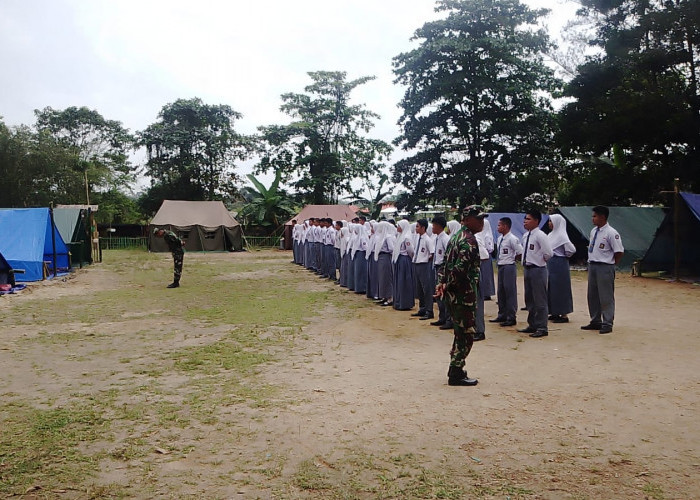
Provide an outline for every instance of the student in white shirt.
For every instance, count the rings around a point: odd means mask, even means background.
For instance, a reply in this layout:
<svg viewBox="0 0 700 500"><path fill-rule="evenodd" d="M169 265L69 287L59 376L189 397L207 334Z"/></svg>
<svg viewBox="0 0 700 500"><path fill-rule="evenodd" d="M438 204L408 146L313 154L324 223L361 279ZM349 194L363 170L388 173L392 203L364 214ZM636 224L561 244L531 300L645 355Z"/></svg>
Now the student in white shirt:
<svg viewBox="0 0 700 500"><path fill-rule="evenodd" d="M528 210L524 220L524 227L528 232L522 236L523 254L522 258L524 271L525 304L528 311L527 328L517 330L523 333L527 333L534 338L548 336L548 298L547 294L548 276L546 263L552 256L552 251L547 237L539 228L541 213L536 210Z"/></svg>
<svg viewBox="0 0 700 500"><path fill-rule="evenodd" d="M511 233L512 221L509 217L504 217L498 220L497 230L500 235L496 244L497 254L498 282L497 294L498 310L498 316L489 322L498 322L502 326L512 326L516 324L517 302L517 277L516 256L522 255L523 248L519 240Z"/></svg>
<svg viewBox="0 0 700 500"><path fill-rule="evenodd" d="M602 206L597 206L593 208L592 220L595 227L591 231L589 239L588 260L588 291L587 296L590 319L590 324L580 327L585 330L599 330L600 335L612 332L615 310L614 289L615 267L620 261L624 253L624 248L619 233L608 224L609 208Z"/></svg>
<svg viewBox="0 0 700 500"><path fill-rule="evenodd" d="M434 318L433 307L433 295L435 288L435 281L432 266L432 261L434 253L434 243L431 237L427 234L428 222L426 219L419 219L415 225L417 236L415 246L415 251L412 259L416 286L417 296L419 303L419 311L411 316L418 316L422 320L426 320Z"/></svg>

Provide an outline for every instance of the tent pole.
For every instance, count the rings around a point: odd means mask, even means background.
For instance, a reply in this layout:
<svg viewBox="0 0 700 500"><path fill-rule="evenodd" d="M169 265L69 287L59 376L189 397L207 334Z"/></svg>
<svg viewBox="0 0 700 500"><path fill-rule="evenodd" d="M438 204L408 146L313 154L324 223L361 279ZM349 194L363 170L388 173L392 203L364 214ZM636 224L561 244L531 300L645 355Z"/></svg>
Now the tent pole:
<svg viewBox="0 0 700 500"><path fill-rule="evenodd" d="M675 178L674 181L674 251L674 277L675 281L679 281L680 252L679 233L679 200L680 196L679 191L679 178Z"/></svg>
<svg viewBox="0 0 700 500"><path fill-rule="evenodd" d="M51 203L49 209L51 224L51 238L52 242L53 264L53 274L55 278L57 275L57 257L56 253L55 230L55 225L53 207L53 203Z"/></svg>

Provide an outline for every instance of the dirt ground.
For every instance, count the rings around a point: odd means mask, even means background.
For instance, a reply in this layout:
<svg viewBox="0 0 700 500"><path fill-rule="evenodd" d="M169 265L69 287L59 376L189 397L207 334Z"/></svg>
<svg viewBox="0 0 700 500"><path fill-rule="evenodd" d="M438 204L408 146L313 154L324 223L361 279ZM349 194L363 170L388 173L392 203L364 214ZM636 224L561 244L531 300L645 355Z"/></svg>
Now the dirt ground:
<svg viewBox="0 0 700 500"><path fill-rule="evenodd" d="M486 340L475 344L466 364L470 376L480 379L477 387L448 387L446 375L452 336L404 313L384 308L317 278L290 262L290 253L260 252L235 255L241 262L263 257L277 261L281 274L298 282L300 289L334 290L348 307L321 304L307 313L307 323L291 348L258 374L269 384L281 386L290 404L252 410L233 409L208 429L186 428L153 440L174 443L184 452L135 459L125 465L105 459L98 483L125 485L128 497L288 498L393 497L569 498L700 498L700 431L698 413L700 398L700 286L617 274L615 331L608 335L579 330L587 321L585 273L573 273L574 311L569 324L551 324L549 337L538 339L487 323ZM122 358L140 342L155 347L150 334L166 329L183 331L172 340L180 345L195 345L220 334L215 327L203 329L199 335L186 334L187 325L152 319L147 311L99 324L91 330L115 336L109 356L92 356L89 361L56 354L55 348L27 348L23 341L48 326L4 328L0 344L0 393L4 397L63 397L88 385L93 392L134 383L133 372L147 380L149 371L134 371L134 363L147 364L147 357L126 364ZM33 286L30 294L0 299L0 306L43 297L84 296L99 290L129 286L110 277L112 272L97 264L64 282ZM433 471L444 483L445 496L435 490L382 489L380 481L402 482L402 469ZM149 461L148 476L163 485L159 489L139 490L144 474L135 479L132 465ZM188 259L232 259L228 254L188 254ZM319 484L305 488L302 478L306 467ZM487 320L496 316L496 303L490 300L485 307ZM361 479L374 488L346 489ZM90 351L89 338L71 349ZM368 480L352 475L358 468L372 476ZM170 383L175 388L184 375L172 374ZM463 487L462 494L451 493L450 482ZM250 278L264 287L265 273ZM519 328L524 326L525 312L519 311ZM233 273L219 279L240 279ZM522 306L522 276L518 280Z"/></svg>

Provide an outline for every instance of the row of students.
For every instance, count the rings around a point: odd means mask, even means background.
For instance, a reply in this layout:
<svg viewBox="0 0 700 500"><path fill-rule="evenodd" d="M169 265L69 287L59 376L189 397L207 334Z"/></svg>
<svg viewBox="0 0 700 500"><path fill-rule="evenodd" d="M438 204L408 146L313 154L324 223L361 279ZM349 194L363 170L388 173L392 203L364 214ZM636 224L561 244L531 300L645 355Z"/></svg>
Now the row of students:
<svg viewBox="0 0 700 500"><path fill-rule="evenodd" d="M438 215L430 224L425 218L413 223L407 220L378 222L359 217L350 222L327 219L311 219L293 227L294 261L349 290L375 300L381 305L403 311L413 310L418 300L418 310L411 315L425 321L434 319L434 293L436 281L450 236L459 230L461 224ZM566 323L573 308L569 261L576 249L567 236L565 219L556 213L549 217L549 235L540 230L541 214L534 209L526 213L524 221L526 232L520 240L511 233L512 221L507 217L499 219L497 229L500 236L494 243L490 224L484 218L484 229L476 235L481 259L480 284L477 290L477 310L474 340L483 340L485 336L484 301L496 294L498 313L490 322L509 327L517 324L517 260L522 261L527 326L519 330L535 338L548 336L548 322ZM614 302L611 308L610 273L606 268L604 287L589 286L589 309L591 313L591 324L586 329L600 328L602 334L611 331ZM438 319L429 324L445 330L454 328L444 303L437 299ZM621 247L619 235L613 230L606 238ZM593 259L600 259L595 240L597 233L592 232ZM493 277L492 254L496 259L498 284L496 288ZM590 306L591 300L601 302L605 305ZM595 207L604 214L605 207Z"/></svg>

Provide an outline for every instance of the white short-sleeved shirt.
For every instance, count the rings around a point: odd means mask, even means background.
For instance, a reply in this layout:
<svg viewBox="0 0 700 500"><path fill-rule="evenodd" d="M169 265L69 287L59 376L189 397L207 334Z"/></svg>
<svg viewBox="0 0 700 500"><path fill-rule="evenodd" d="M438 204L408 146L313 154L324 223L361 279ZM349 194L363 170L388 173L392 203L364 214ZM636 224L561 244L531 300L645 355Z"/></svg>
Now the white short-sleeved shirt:
<svg viewBox="0 0 700 500"><path fill-rule="evenodd" d="M498 238L497 247L498 251L497 262L498 265L505 265L514 264L517 255L522 255L523 251L523 246L514 234L509 231L506 235L502 235Z"/></svg>
<svg viewBox="0 0 700 500"><path fill-rule="evenodd" d="M606 223L604 226L600 227L596 237L597 226L592 229L589 238L588 261L609 264L615 264L614 254L620 252L624 252L624 248L619 233L613 227Z"/></svg>
<svg viewBox="0 0 700 500"><path fill-rule="evenodd" d="M436 235L435 241L434 258L433 262L435 266L441 265L444 261L446 247L451 237L443 230L439 235Z"/></svg>
<svg viewBox="0 0 700 500"><path fill-rule="evenodd" d="M430 262L430 260L435 251L435 247L432 239L426 234L420 236L420 240L416 239L416 246L415 253L413 258L413 262L417 264Z"/></svg>
<svg viewBox="0 0 700 500"><path fill-rule="evenodd" d="M534 265L538 267L544 267L553 254L547 235L538 228L536 228L531 231L524 234L522 238L523 252L523 265Z"/></svg>

